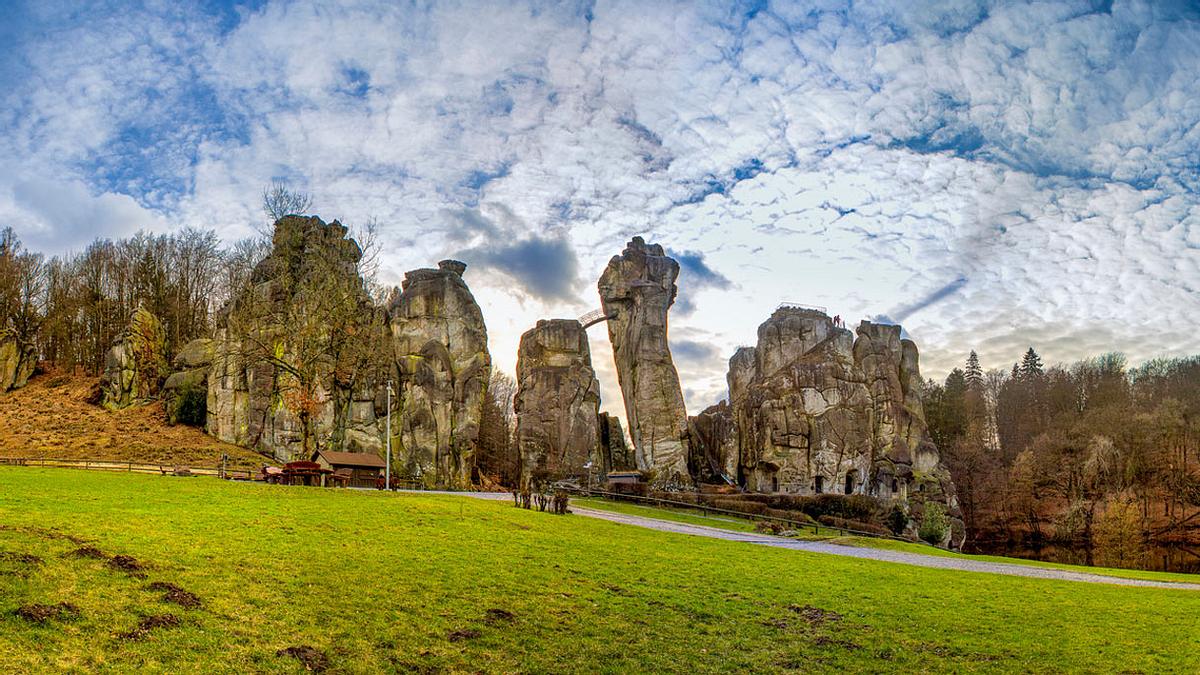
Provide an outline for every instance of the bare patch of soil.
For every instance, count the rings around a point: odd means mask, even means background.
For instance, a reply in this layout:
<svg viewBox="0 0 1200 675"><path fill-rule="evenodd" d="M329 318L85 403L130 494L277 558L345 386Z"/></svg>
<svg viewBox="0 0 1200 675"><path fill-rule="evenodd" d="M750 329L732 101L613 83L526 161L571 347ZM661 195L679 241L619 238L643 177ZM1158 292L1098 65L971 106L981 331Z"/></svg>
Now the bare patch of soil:
<svg viewBox="0 0 1200 675"><path fill-rule="evenodd" d="M794 605L789 606L789 610L799 615L811 626L819 626L829 622L837 622L842 620L842 615L837 612L816 607L807 604L802 606Z"/></svg>
<svg viewBox="0 0 1200 675"><path fill-rule="evenodd" d="M201 606L201 601L198 596L172 583L158 581L148 585L148 590L160 592L164 593L163 600L186 608L195 608Z"/></svg>
<svg viewBox="0 0 1200 675"><path fill-rule="evenodd" d="M34 526L16 526L0 524L0 530L6 531L27 533L47 539L54 540L65 540L77 544L84 544L85 540L78 537L60 532L56 530Z"/></svg>
<svg viewBox="0 0 1200 675"><path fill-rule="evenodd" d="M489 608L485 614L485 620L490 623L503 622L513 622L516 618L515 614L507 610L499 608Z"/></svg>
<svg viewBox="0 0 1200 675"><path fill-rule="evenodd" d="M80 617L80 611L78 607L70 603L61 602L53 605L39 604L29 604L19 607L15 612L17 616L32 623L42 624L49 620L72 621Z"/></svg>
<svg viewBox="0 0 1200 675"><path fill-rule="evenodd" d="M158 629L178 627L182 621L176 616L169 614L163 615L154 615L146 617L140 620L136 627L132 630L118 635L120 639L134 641L144 639L150 632Z"/></svg>
<svg viewBox="0 0 1200 675"><path fill-rule="evenodd" d="M109 567L122 571L132 576L140 578L145 576L144 572L145 566L134 557L127 555L115 555L109 561Z"/></svg>
<svg viewBox="0 0 1200 675"><path fill-rule="evenodd" d="M323 672L329 668L329 660L325 653L315 648L305 645L301 646L294 646L281 649L276 652L276 656L286 656L294 658L301 662L307 672Z"/></svg>
<svg viewBox="0 0 1200 675"><path fill-rule="evenodd" d="M77 548L69 554L80 558L95 559L108 559L109 555L103 551L91 545L86 545L79 548Z"/></svg>
<svg viewBox="0 0 1200 675"><path fill-rule="evenodd" d="M221 442L198 429L182 425L168 426L161 402L111 412L88 401L93 386L98 384L98 378L82 377L60 372L50 372L32 378L27 386L0 396L0 457L80 459L125 461L173 466L218 467L223 454L229 454L228 468L256 470L265 461L263 456L250 450Z"/></svg>
<svg viewBox="0 0 1200 675"><path fill-rule="evenodd" d="M451 642L458 642L478 638L483 634L477 629L467 628L469 629L458 629L449 633L446 638Z"/></svg>

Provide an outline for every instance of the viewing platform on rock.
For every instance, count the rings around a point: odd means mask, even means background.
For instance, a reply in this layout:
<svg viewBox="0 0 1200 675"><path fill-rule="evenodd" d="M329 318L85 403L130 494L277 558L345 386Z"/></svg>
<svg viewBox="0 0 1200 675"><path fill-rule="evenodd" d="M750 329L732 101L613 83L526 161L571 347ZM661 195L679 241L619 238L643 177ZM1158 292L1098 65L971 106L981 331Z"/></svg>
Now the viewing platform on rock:
<svg viewBox="0 0 1200 675"><path fill-rule="evenodd" d="M814 312L828 316L828 311L826 307L822 306L810 305L798 303L786 302L782 302L777 306L775 311L786 310L796 310Z"/></svg>

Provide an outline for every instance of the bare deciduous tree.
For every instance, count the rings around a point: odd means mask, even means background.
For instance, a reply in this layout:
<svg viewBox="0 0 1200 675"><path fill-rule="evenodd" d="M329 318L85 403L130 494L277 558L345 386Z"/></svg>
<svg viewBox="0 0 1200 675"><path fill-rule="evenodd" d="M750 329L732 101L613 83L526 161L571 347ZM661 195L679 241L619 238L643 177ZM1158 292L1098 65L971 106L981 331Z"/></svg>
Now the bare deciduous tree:
<svg viewBox="0 0 1200 675"><path fill-rule="evenodd" d="M304 215L312 205L312 196L306 193L291 190L284 181L275 180L263 192L263 208L265 213L270 219L272 223L288 215Z"/></svg>

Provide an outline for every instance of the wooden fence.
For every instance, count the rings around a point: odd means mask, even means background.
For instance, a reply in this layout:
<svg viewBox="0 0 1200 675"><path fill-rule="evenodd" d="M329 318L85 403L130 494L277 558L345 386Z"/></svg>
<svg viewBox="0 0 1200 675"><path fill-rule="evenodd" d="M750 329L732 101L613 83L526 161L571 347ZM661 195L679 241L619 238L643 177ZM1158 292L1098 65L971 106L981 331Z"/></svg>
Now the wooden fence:
<svg viewBox="0 0 1200 675"><path fill-rule="evenodd" d="M259 471L247 469L227 469L223 470L219 467L201 467L177 464L160 464L114 460L46 458L12 458L0 457L0 465L67 468L167 475L186 468L191 474L222 477L238 480L253 480L259 475Z"/></svg>
<svg viewBox="0 0 1200 675"><path fill-rule="evenodd" d="M923 542L893 535L887 535L821 524L815 522L801 521L766 515L759 515L709 506L700 503L694 504L687 502L651 497L598 490L586 490L580 488L571 490L576 496L596 496L617 501L625 501L679 509L694 510L700 511L703 515L714 514L729 516L752 521L765 521L779 523L798 531L811 529L815 535L820 535L822 530L846 536L858 536L893 540L928 545Z"/></svg>
<svg viewBox="0 0 1200 675"><path fill-rule="evenodd" d="M22 458L0 457L0 465L63 468L74 468L91 470L166 475L174 475L177 470L186 469L192 475L209 476L234 480L244 480L253 481L262 479L260 470L213 467L201 467L171 463L148 463L114 460L76 459L44 458ZM424 485L415 479L394 478L391 482L391 489L410 490L424 489ZM376 479L356 478L349 482L350 487L369 489L376 489Z"/></svg>

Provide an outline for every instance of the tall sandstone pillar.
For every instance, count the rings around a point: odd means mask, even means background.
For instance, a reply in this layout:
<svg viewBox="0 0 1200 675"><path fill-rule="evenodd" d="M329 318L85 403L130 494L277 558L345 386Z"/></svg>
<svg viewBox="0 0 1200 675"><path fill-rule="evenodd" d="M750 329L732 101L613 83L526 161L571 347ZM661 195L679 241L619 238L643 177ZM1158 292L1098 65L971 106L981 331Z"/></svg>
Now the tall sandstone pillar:
<svg viewBox="0 0 1200 675"><path fill-rule="evenodd" d="M462 277L466 264L448 259L439 263L439 269L419 269L406 273L400 293L393 298L389 311L398 379L397 396L398 420L393 420L394 447L401 470L419 477L429 486L469 488L485 392L491 369L486 330L479 307Z"/></svg>
<svg viewBox="0 0 1200 675"><path fill-rule="evenodd" d="M691 484L687 466L687 417L681 387L668 345L668 312L676 297L679 264L667 256L659 244L646 244L641 237L633 237L622 254L611 259L598 284L603 309L609 317L608 328L631 436L639 469L655 471L657 483L675 482Z"/></svg>
<svg viewBox="0 0 1200 675"><path fill-rule="evenodd" d="M517 376L518 387L515 403L517 445L522 464L522 484L564 478L586 478L588 461L600 465L599 385L592 367L587 333L576 319L539 320L537 326L522 335L518 349Z"/></svg>

